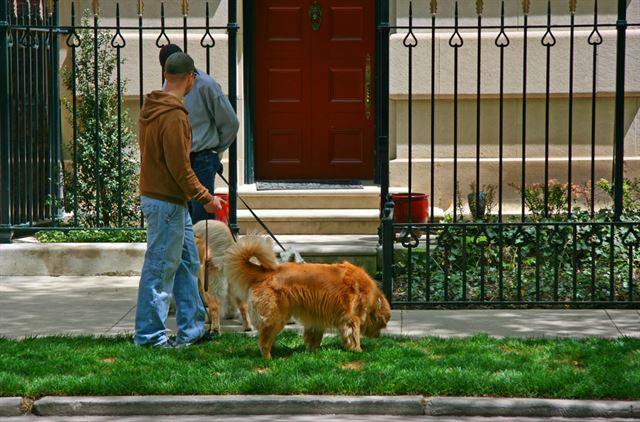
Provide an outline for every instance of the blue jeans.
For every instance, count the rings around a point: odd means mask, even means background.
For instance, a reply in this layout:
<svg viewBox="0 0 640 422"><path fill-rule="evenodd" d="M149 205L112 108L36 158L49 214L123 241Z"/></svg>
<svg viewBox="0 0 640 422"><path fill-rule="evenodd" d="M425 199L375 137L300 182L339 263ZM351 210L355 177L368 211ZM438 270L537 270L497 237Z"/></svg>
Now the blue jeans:
<svg viewBox="0 0 640 422"><path fill-rule="evenodd" d="M166 326L170 300L171 291L176 301L177 343L192 343L204 335L205 310L197 286L197 278L200 266L191 220L186 207L164 201L142 196L141 207L147 222L147 247L139 285L135 325L134 342L139 345L158 345L167 341Z"/></svg>
<svg viewBox="0 0 640 422"><path fill-rule="evenodd" d="M204 150L190 154L191 167L199 180L207 189L212 195L214 192L214 184L215 176L220 166L220 162L217 153L211 150ZM207 213L200 202L191 200L189 203L189 213L194 224L201 220L210 219L216 219L215 214Z"/></svg>

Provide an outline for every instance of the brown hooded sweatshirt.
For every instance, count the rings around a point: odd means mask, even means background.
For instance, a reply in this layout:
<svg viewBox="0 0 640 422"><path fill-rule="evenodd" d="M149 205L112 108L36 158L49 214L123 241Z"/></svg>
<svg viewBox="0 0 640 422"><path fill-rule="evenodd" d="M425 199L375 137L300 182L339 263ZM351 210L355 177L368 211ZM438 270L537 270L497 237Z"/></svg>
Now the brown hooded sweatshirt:
<svg viewBox="0 0 640 422"><path fill-rule="evenodd" d="M204 204L210 201L207 189L200 183L190 165L191 127L187 117L187 111L178 97L161 91L154 91L145 96L145 100L140 113L139 126L139 141L141 160L141 167L139 187L141 195L185 206L190 199L194 199Z"/></svg>

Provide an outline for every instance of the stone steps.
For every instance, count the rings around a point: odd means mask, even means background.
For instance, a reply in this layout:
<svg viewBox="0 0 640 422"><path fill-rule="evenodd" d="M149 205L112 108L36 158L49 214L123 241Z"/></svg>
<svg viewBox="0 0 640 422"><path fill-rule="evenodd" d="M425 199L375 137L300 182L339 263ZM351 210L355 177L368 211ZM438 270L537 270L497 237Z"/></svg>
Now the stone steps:
<svg viewBox="0 0 640 422"><path fill-rule="evenodd" d="M241 185L238 190L238 194L273 233L277 235L377 235L379 223L379 204L380 188L375 186L366 186L362 189L306 190L279 190L257 191L255 185ZM264 230L243 203L238 199L238 222L241 234L256 232L264 232ZM215 193L228 193L227 188L218 188Z"/></svg>

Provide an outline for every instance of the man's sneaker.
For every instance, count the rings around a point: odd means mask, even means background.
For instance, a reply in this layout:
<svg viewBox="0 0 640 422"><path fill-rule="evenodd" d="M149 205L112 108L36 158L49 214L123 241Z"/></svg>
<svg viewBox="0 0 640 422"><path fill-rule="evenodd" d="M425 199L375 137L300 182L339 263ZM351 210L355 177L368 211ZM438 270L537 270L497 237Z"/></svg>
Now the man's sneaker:
<svg viewBox="0 0 640 422"><path fill-rule="evenodd" d="M174 342L172 347L176 349L180 349L188 347L192 345L201 343L211 341L218 337L220 333L213 331L215 332L205 332L201 337L196 340L192 342L185 342L187 343L179 342Z"/></svg>
<svg viewBox="0 0 640 422"><path fill-rule="evenodd" d="M152 347L156 349L170 349L175 348L175 344L171 339L167 338L167 340L161 343L155 344Z"/></svg>

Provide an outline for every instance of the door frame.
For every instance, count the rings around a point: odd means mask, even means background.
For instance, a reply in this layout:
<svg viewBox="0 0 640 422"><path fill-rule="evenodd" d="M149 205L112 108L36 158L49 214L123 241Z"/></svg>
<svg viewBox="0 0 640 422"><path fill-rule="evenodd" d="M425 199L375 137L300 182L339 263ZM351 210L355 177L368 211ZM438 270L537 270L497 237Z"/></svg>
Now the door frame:
<svg viewBox="0 0 640 422"><path fill-rule="evenodd" d="M388 178L388 101L389 25L389 0L372 0L374 4L374 55L375 76L374 103L374 169L374 184L381 184L384 178ZM244 97L245 104L244 111L244 177L245 183L255 183L255 156L254 117L256 112L255 105L255 75L253 71L255 67L254 22L254 8L252 0L242 0L242 13L244 26L243 37L243 59Z"/></svg>

